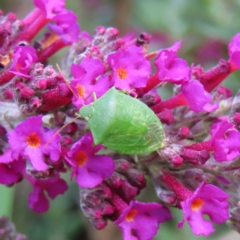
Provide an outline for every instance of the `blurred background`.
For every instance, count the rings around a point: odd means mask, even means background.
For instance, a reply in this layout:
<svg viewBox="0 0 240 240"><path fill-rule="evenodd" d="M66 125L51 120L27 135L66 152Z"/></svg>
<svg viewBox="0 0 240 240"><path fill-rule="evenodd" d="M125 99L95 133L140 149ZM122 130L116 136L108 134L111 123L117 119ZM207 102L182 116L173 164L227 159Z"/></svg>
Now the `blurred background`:
<svg viewBox="0 0 240 240"><path fill-rule="evenodd" d="M67 7L75 12L79 16L78 20L82 30L86 30L93 34L95 28L100 25L117 27L121 34L147 32L152 35L152 42L150 48L154 50L171 46L175 41L182 40L182 46L179 55L187 60L189 64L201 64L206 70L214 65L222 58L227 59L227 45L230 40L240 29L240 0L197 0L193 1L183 0L111 0L67 0ZM69 184L69 189L65 195L58 196L51 204L50 212L39 215L28 209L28 194L32 191L31 186L24 182L10 188L0 186L0 216L7 215L15 223L17 231L27 235L30 240L80 240L122 240L121 233L111 222L105 230L97 231L83 217L79 208L79 196L77 184L69 181L69 177L67 173L65 177ZM217 226L217 231L209 237L197 237L193 235L186 223L182 231L175 226L182 217L181 211L173 209L174 221L163 224L155 240L196 240L209 239L222 240L229 239L233 240L239 239L239 235L231 230L225 225ZM0 8L6 13L10 11L16 13L20 20L34 8L32 0L0 0ZM147 189L138 197L143 201L158 201L150 182ZM235 73L223 84L232 89L240 89L239 73ZM63 56L67 50L63 50L50 61L60 63Z"/></svg>

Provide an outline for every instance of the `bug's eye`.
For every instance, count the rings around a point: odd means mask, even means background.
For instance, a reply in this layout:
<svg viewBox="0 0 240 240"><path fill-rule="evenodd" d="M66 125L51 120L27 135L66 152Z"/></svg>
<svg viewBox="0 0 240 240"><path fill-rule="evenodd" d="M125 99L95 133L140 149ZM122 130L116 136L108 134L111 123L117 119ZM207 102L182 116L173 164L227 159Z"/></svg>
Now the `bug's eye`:
<svg viewBox="0 0 240 240"><path fill-rule="evenodd" d="M90 118L92 115L94 111L94 107L91 105L86 105L88 106L83 106L80 110L80 115L85 118Z"/></svg>

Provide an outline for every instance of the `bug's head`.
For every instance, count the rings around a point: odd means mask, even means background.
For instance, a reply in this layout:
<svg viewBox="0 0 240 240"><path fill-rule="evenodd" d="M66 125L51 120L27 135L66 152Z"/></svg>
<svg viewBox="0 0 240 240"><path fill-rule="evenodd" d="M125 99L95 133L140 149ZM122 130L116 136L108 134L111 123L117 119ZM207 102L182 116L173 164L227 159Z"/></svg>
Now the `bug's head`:
<svg viewBox="0 0 240 240"><path fill-rule="evenodd" d="M80 112L79 112L81 117L89 119L92 115L94 111L94 107L91 105L85 105L87 106L83 106L80 110Z"/></svg>

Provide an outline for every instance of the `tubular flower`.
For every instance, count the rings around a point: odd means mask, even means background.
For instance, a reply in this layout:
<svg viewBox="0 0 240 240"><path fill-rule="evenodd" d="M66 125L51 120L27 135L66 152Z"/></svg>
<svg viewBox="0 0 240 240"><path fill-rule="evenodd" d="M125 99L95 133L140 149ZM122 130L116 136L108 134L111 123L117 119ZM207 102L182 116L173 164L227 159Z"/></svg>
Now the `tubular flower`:
<svg viewBox="0 0 240 240"><path fill-rule="evenodd" d="M81 139L74 144L71 149L66 155L66 159L73 168L72 175L76 175L76 180L78 184L82 187L88 188L92 188L96 186L102 182L106 178L111 176L114 170L114 163L112 158L108 156L98 155L94 155L102 148L101 144L93 147L93 138L91 133L87 133L89 134L84 135Z"/></svg>
<svg viewBox="0 0 240 240"><path fill-rule="evenodd" d="M240 136L240 132L235 129L233 124L229 122L225 121L213 124L211 131L211 137L212 135L211 143L214 150L214 155L213 155L216 160L220 162L223 161L231 161L239 156L240 156L240 141L239 143Z"/></svg>
<svg viewBox="0 0 240 240"><path fill-rule="evenodd" d="M159 204L155 203L144 203L133 200L129 205L129 206L125 208L123 212L120 216L114 223L119 226L123 234L124 240L151 240L156 235L159 228L159 224L164 222L167 220L171 220L172 218L170 211L165 207Z"/></svg>
<svg viewBox="0 0 240 240"><path fill-rule="evenodd" d="M146 86L148 78L150 74L151 70L149 61L144 57L143 50L141 47L131 46L126 49L122 50L121 48L118 52L108 55L108 62L113 71L112 77L113 85L120 90L124 90L131 91L132 88L142 88Z"/></svg>
<svg viewBox="0 0 240 240"><path fill-rule="evenodd" d="M17 46L14 51L13 58L13 63L10 69L11 72L18 76L24 77L27 78L32 78L28 74L32 64L36 62L38 58L37 59L36 51L33 47L29 46Z"/></svg>
<svg viewBox="0 0 240 240"><path fill-rule="evenodd" d="M33 186L33 191L29 196L28 200L29 204L29 208L33 210L38 213L42 213L48 211L49 207L49 202L46 196L46 192L51 199L55 199L59 194L63 194L67 191L68 187L66 183L63 179L57 178L50 178L46 180L32 179L34 178L27 177L30 182Z"/></svg>
<svg viewBox="0 0 240 240"><path fill-rule="evenodd" d="M51 19L57 15L60 12L64 9L65 5L65 0L34 0L34 2L35 6L41 9L45 14L47 19Z"/></svg>
<svg viewBox="0 0 240 240"><path fill-rule="evenodd" d="M189 81L190 79L190 70L188 66L188 64L184 59L178 58L177 53L181 45L181 41L179 41L169 48L160 51L155 61L155 64L158 70L158 76L161 81L165 81L177 84L182 84Z"/></svg>
<svg viewBox="0 0 240 240"><path fill-rule="evenodd" d="M64 10L59 14L54 17L53 20L56 24L48 24L49 29L50 29L63 39L64 43L72 43L77 41L80 29L79 25L77 23L77 17L72 11L68 10Z"/></svg>
<svg viewBox="0 0 240 240"><path fill-rule="evenodd" d="M209 93L205 91L203 86L199 81L195 80L190 80L182 85L182 91L188 103L191 110L195 112L199 112L203 110L204 110L204 106L210 102L211 102L212 99L210 94Z"/></svg>
<svg viewBox="0 0 240 240"><path fill-rule="evenodd" d="M38 171L42 171L48 169L48 165L45 162L45 155L49 156L51 160L56 161L60 156L60 137L59 135L52 139L52 141L47 145L49 139L55 132L51 130L45 130L42 126L42 116L41 116L27 118L27 119L18 125L15 129L8 132L9 145L12 151L12 158L17 159L21 156L25 158L29 159L34 169Z"/></svg>
<svg viewBox="0 0 240 240"><path fill-rule="evenodd" d="M212 222L219 224L223 223L229 219L229 215L228 202L229 195L227 194L219 188L211 184L206 184L203 182L194 192L190 197L180 203L183 211L184 216L182 221L178 223L178 227L182 228L185 221L189 221L188 222L192 230L195 235L204 235L209 236L214 230ZM205 220L203 216L204 214L208 215L211 221Z"/></svg>
<svg viewBox="0 0 240 240"><path fill-rule="evenodd" d="M72 80L71 85L72 88L75 93L72 100L74 105L78 108L82 107L83 105L91 103L93 99L92 93L95 93L98 98L102 95L109 89L110 85L110 83L107 76L101 76L104 72L104 67L102 63L98 60L96 59L91 59L85 58L80 65L72 64L72 68L71 69L74 80ZM98 76L100 78L97 80Z"/></svg>
<svg viewBox="0 0 240 240"><path fill-rule="evenodd" d="M239 69L240 69L240 32L233 37L228 46L228 52L230 59L229 57L229 61L231 65L234 70Z"/></svg>

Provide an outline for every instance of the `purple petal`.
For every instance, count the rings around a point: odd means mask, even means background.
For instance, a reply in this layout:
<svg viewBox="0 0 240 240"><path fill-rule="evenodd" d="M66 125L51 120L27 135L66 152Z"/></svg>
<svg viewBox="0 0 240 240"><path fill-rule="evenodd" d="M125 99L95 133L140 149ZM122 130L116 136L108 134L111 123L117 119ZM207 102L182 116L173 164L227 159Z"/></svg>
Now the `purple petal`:
<svg viewBox="0 0 240 240"><path fill-rule="evenodd" d="M132 201L129 205L115 222L115 224L119 226L123 233L124 239L128 239L130 240L134 239L149 240L153 238L156 234L159 228L158 224L164 222L167 220L172 219L172 217L168 209L156 203L143 203L136 201ZM128 215L131 211L135 211L132 217L132 219L128 219Z"/></svg>
<svg viewBox="0 0 240 240"><path fill-rule="evenodd" d="M80 29L79 25L77 23L77 16L72 11L68 10L63 10L65 11L62 11L52 19L57 24L48 24L49 29L50 29L54 32L61 37L66 44L71 43L77 42Z"/></svg>
<svg viewBox="0 0 240 240"><path fill-rule="evenodd" d="M34 169L36 169L38 171L43 171L48 169L48 165L44 162L44 158L43 154L41 150L37 148L33 148L28 147L25 151L25 157L26 155L29 159Z"/></svg>
<svg viewBox="0 0 240 240"><path fill-rule="evenodd" d="M230 215L229 214L228 203L225 199L225 201L219 201L214 199L210 199L207 204L203 205L202 209L202 213L205 214L206 214L210 217L211 221L217 224L220 224L225 222L229 219Z"/></svg>
<svg viewBox="0 0 240 240"><path fill-rule="evenodd" d="M50 198L53 199L58 195L60 194L64 194L68 188L67 182L62 179L54 179L54 181L52 183L48 184L45 185L45 190L47 191Z"/></svg>
<svg viewBox="0 0 240 240"><path fill-rule="evenodd" d="M41 10L45 12L47 20L48 19L52 19L58 13L64 9L65 5L65 0L34 0L34 2L35 6L41 9Z"/></svg>
<svg viewBox="0 0 240 240"><path fill-rule="evenodd" d="M33 47L29 46L17 46L14 51L13 58L14 56L14 61L10 69L10 72L12 72L16 75L18 76L22 76L27 78L31 78L32 77L28 75L28 73L33 63L35 63L38 59L37 54L36 56L36 51Z"/></svg>
<svg viewBox="0 0 240 240"><path fill-rule="evenodd" d="M230 56L236 52L240 50L240 33L237 33L232 39L229 44L228 47L228 52Z"/></svg>
<svg viewBox="0 0 240 240"><path fill-rule="evenodd" d="M81 63L80 66L83 70L80 70L83 72L84 69L85 75L81 76L80 75L77 71L79 71L76 69L78 69L74 63L72 66L72 76L73 74L74 78L78 78L80 81L86 85L89 84L99 76L104 73L104 66L102 62L96 59L88 58L84 58Z"/></svg>
<svg viewBox="0 0 240 240"><path fill-rule="evenodd" d="M179 228L182 228L184 222L187 220L194 234L199 235L203 234L207 236L214 231L213 224L209 221L205 220L203 217L204 214L207 214L213 222L217 223L221 223L227 221L229 217L229 212L227 199L230 197L227 194L217 187L213 185L202 182L198 188L194 192L191 197L181 202L184 217L182 221L178 225ZM199 206L194 206L199 203ZM194 201L198 201L195 204Z"/></svg>
<svg viewBox="0 0 240 240"><path fill-rule="evenodd" d="M92 87L92 93L93 91L96 95L98 99L99 98L109 90L111 86L111 83L108 76L104 75L103 77L102 75ZM94 101L92 100L94 100L92 95L86 100L86 104L88 104L92 102Z"/></svg>
<svg viewBox="0 0 240 240"><path fill-rule="evenodd" d="M75 93L72 100L74 105L79 108L83 106L84 104L88 104L93 101L92 93L95 92L98 98L99 97L105 92L101 92L104 90L105 91L109 89L110 83L108 80L108 76L102 79L101 77L98 81L96 79L104 73L104 68L103 63L96 59L84 58L80 66L76 65L77 64L72 64L72 68L71 70L72 74L76 79L73 80L70 85ZM102 84L101 89L99 89L100 83ZM81 92L78 91L79 87L81 90Z"/></svg>
<svg viewBox="0 0 240 240"><path fill-rule="evenodd" d="M96 186L101 183L103 179L101 175L95 172L91 172L86 169L87 168L81 167L83 168L78 168L77 177L76 175L76 180L79 185L80 186L86 188L92 188Z"/></svg>
<svg viewBox="0 0 240 240"><path fill-rule="evenodd" d="M60 145L61 138L60 134L54 135L57 131L55 130L49 130L45 132L45 142L49 142L48 141L50 138L51 140L48 145L44 145L43 149L43 153L46 155L49 155L51 160L56 161L60 158L61 152L61 143Z"/></svg>
<svg viewBox="0 0 240 240"><path fill-rule="evenodd" d="M89 158L87 162L86 167L90 172L95 172L99 174L103 179L111 176L114 170L114 162L112 158L108 156L94 156Z"/></svg>
<svg viewBox="0 0 240 240"><path fill-rule="evenodd" d="M72 76L76 79L81 79L85 77L83 76L85 76L87 72L86 69L79 65L73 63L71 66L71 72ZM85 59L84 57L83 62Z"/></svg>
<svg viewBox="0 0 240 240"><path fill-rule="evenodd" d="M213 125L211 130L212 140L212 146L214 149L214 158L218 161L230 161L239 156L240 154L240 141L239 143L240 134L239 132L235 130L233 124L226 121L214 124Z"/></svg>
<svg viewBox="0 0 240 240"><path fill-rule="evenodd" d="M202 212L203 214L207 214L213 222L219 224L224 222L228 220L229 218L229 214L228 203L227 199L229 198L229 195L217 187L213 185L209 184L202 186L201 192L199 192L198 197L199 197L204 200L208 204L204 204L202 208Z"/></svg>
<svg viewBox="0 0 240 240"><path fill-rule="evenodd" d="M207 92L205 90L203 86L199 81L195 80L190 80L192 81L187 82L182 85L182 91L188 103L191 110L195 112L199 112L202 111L204 107L207 103L211 102L211 95Z"/></svg>
<svg viewBox="0 0 240 240"><path fill-rule="evenodd" d="M240 48L239 51L235 52L232 54L231 53L230 60L231 64L237 69L240 69Z"/></svg>
<svg viewBox="0 0 240 240"><path fill-rule="evenodd" d="M12 155L10 156L14 159L18 159L19 158L19 154L25 149L27 145L26 144L26 136L24 135L19 134L14 130L8 132L8 141L12 151Z"/></svg>
<svg viewBox="0 0 240 240"><path fill-rule="evenodd" d="M145 87L148 79L151 72L151 67L149 61L145 57L143 53L143 49L141 47L137 47L132 45L126 49L119 49L118 52L108 55L108 62L112 69L113 70L112 79L116 88L129 91L133 88ZM124 73L122 77L119 74L119 68Z"/></svg>
<svg viewBox="0 0 240 240"><path fill-rule="evenodd" d="M177 57L177 51L180 49L181 41L177 42L171 47L167 49L160 51L158 56L155 61L155 64L158 70L158 77L163 81L168 81L175 84L182 84L189 81L190 77L190 69L189 69L187 61Z"/></svg>
<svg viewBox="0 0 240 240"><path fill-rule="evenodd" d="M7 185L15 183L19 180L19 174L18 174L10 168L5 164L0 163L0 184L5 184Z"/></svg>
<svg viewBox="0 0 240 240"><path fill-rule="evenodd" d="M5 150L4 154L0 156L0 163L9 163L15 160L14 159L12 156L12 151L9 147L9 149Z"/></svg>
<svg viewBox="0 0 240 240"><path fill-rule="evenodd" d="M42 117L40 114L39 116L35 116L31 117L28 118L18 125L17 126L15 129L15 132L21 136L22 135L29 135L29 134L34 132L35 133L38 135L41 135L43 133L42 126Z"/></svg>
<svg viewBox="0 0 240 240"><path fill-rule="evenodd" d="M203 234L203 235L207 236L214 232L213 224L211 222L204 219L201 212L197 212L192 211L192 212L188 219L188 222L194 234L198 236ZM178 225L179 228L181 228L184 220L182 220ZM182 206L184 210L184 203Z"/></svg>
<svg viewBox="0 0 240 240"><path fill-rule="evenodd" d="M49 207L49 203L48 200L44 194L40 187L34 187L33 192L29 194L28 202L29 204L29 208L33 210L38 213L42 213L48 211Z"/></svg>

